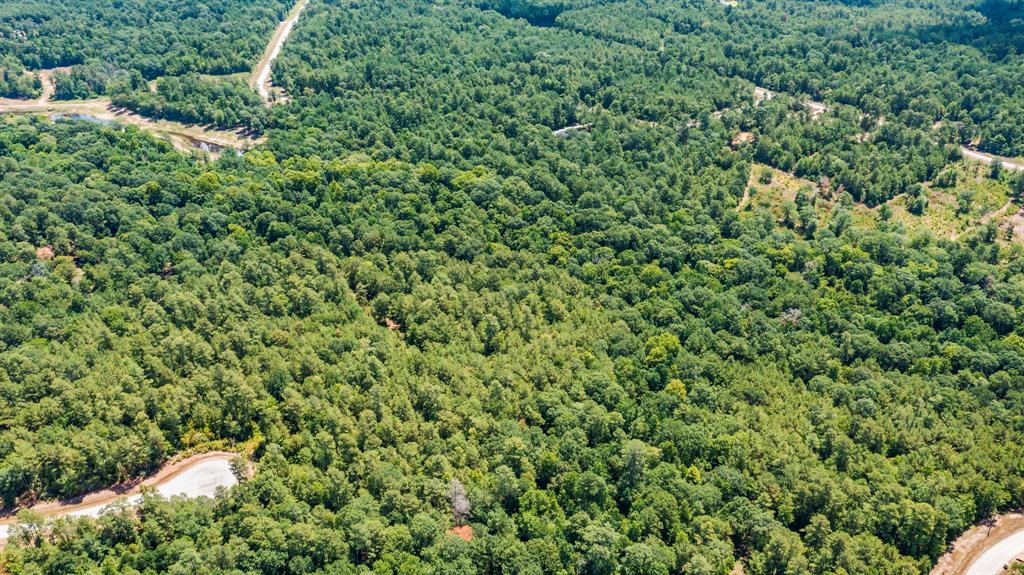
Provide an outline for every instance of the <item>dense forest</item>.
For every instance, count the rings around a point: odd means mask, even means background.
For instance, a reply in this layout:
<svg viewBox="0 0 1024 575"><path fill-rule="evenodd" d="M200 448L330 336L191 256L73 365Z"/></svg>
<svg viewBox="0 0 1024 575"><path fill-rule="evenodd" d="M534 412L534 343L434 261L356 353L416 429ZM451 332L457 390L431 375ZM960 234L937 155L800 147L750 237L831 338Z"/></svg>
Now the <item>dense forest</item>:
<svg viewBox="0 0 1024 575"><path fill-rule="evenodd" d="M1 56L0 61L0 97L7 98L32 98L39 94L41 86L37 78L33 75L16 59L9 56Z"/></svg>
<svg viewBox="0 0 1024 575"><path fill-rule="evenodd" d="M993 214L1014 214L1024 195L1024 173L964 163L958 146L974 139L1009 156L1024 153L1020 118L1023 22L1016 2L717 2L458 2L313 0L273 68L290 102L268 108L242 80L200 76L249 70L283 3L110 3L92 15L66 0L45 6L20 2L0 8L0 40L32 23L30 44L0 44L10 70L82 63L55 83L62 99L101 95L151 116L266 131L267 144L241 154L188 156L135 127L34 117L0 117L0 495L8 509L40 499L70 497L144 475L175 454L233 448L254 458L256 475L212 500L167 500L155 495L99 518L48 521L25 510L0 562L10 573L443 574L727 575L739 559L750 575L924 575L950 542L974 522L1024 503L1024 241ZM148 37L162 28L236 38L243 50L162 52L144 41L114 55L83 39ZM927 223L947 196L959 202L953 218L995 201L971 230L955 237L893 219L894 205ZM53 16L64 3L97 22L87 35L72 16L63 29ZM775 206L756 203L784 178L803 183Z"/></svg>
<svg viewBox="0 0 1024 575"><path fill-rule="evenodd" d="M30 70L76 65L95 59L125 70L136 70L148 79L191 72L225 74L250 70L276 24L292 5L287 0L15 0L0 5L0 54L13 56Z"/></svg>
<svg viewBox="0 0 1024 575"><path fill-rule="evenodd" d="M169 119L186 123L209 124L219 127L246 127L260 132L266 125L267 111L261 98L244 80L236 79L205 80L196 74L177 77L167 77L157 81L153 91L145 87L133 90L129 88L113 92L112 102L116 105L134 110L148 117Z"/></svg>
<svg viewBox="0 0 1024 575"><path fill-rule="evenodd" d="M145 79L138 70L126 70L105 62L95 60L91 60L83 64L73 66L69 72L59 71L54 73L52 79L54 86L54 98L58 100L67 100L86 99L109 93L129 93L139 91L148 91L148 85Z"/></svg>

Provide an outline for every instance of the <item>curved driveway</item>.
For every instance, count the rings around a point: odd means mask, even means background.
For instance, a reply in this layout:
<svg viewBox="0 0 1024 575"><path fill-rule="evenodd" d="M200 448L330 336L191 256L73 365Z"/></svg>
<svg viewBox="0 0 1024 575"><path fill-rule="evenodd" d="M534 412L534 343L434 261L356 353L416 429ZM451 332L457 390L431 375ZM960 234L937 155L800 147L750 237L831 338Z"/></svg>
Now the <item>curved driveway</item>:
<svg viewBox="0 0 1024 575"><path fill-rule="evenodd" d="M212 452L194 456L167 466L126 492L120 493L108 490L85 495L79 501L71 503L50 502L37 505L31 508L48 517L98 517L113 503L120 501L133 505L141 501L140 486L154 486L157 492L165 497L181 496L191 498L204 496L213 497L219 487L230 488L238 482L230 467L230 462L237 454L226 452ZM10 530L18 521L15 517L0 520L0 540L6 540Z"/></svg>

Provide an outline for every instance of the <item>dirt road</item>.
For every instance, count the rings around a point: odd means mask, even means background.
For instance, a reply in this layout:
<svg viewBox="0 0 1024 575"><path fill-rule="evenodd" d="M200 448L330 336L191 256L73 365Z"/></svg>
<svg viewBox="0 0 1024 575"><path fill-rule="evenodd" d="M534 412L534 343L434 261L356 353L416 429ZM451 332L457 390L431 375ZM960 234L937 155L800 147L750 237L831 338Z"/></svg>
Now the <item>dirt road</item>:
<svg viewBox="0 0 1024 575"><path fill-rule="evenodd" d="M38 75L42 85L40 97L36 104L42 105L46 104L51 98L55 90L55 87L51 77L50 71L39 70Z"/></svg>
<svg viewBox="0 0 1024 575"><path fill-rule="evenodd" d="M995 575L1005 573L1003 567L1010 564L1014 559L1024 556L1024 513L1014 511L995 518L989 522L975 525L953 543L952 550L938 560L930 575Z"/></svg>
<svg viewBox="0 0 1024 575"><path fill-rule="evenodd" d="M1006 565L1010 564L1014 559L1024 555L1024 529L1000 541L991 547L969 566L965 575L995 575L1001 573Z"/></svg>
<svg viewBox="0 0 1024 575"><path fill-rule="evenodd" d="M270 101L270 78L272 61L276 59L284 43L287 39L303 10L307 7L309 0L299 0L283 22L279 24L259 61L253 69L250 85L256 88L262 98L266 101Z"/></svg>
<svg viewBox="0 0 1024 575"><path fill-rule="evenodd" d="M97 517L113 502L123 499L130 504L135 504L141 499L140 490L141 486L153 486L164 497L181 496L191 498L214 495L218 487L228 488L238 483L228 463L238 454L227 452L211 452L193 456L175 463L168 464L155 474L134 485L91 493L72 501L42 503L31 508L47 517ZM10 530L18 521L11 515L0 520L0 541L6 540Z"/></svg>
<svg viewBox="0 0 1024 575"><path fill-rule="evenodd" d="M1011 160L1002 158L972 149L965 146L961 146L960 151L965 158L977 161L990 166L996 159L1000 159L1004 169L1016 171L1024 171L1024 165Z"/></svg>
<svg viewBox="0 0 1024 575"><path fill-rule="evenodd" d="M552 130L552 134L556 137L564 137L578 131L590 131L594 125L590 123L585 124L580 124L567 126L556 130Z"/></svg>

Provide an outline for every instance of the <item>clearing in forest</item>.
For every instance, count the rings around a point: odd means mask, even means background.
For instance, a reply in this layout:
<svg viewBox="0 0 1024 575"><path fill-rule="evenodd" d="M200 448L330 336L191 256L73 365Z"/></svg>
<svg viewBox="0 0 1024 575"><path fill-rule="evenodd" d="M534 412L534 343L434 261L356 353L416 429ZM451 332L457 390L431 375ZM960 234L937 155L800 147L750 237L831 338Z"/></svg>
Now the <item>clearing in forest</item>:
<svg viewBox="0 0 1024 575"><path fill-rule="evenodd" d="M298 0L284 21L279 24L259 61L253 69L250 81L250 85L257 90L262 98L266 101L270 102L270 78L273 61L277 58L284 43L287 39L302 12L308 5L309 0Z"/></svg>
<svg viewBox="0 0 1024 575"><path fill-rule="evenodd" d="M80 119L105 123L117 123L135 125L169 141L175 148L186 152L198 149L209 153L213 157L217 157L222 149L232 149L240 151L251 148L265 141L265 137L254 137L241 130L235 131L225 131L197 125L186 125L175 121L153 119L142 116L129 110L114 107L108 98L98 98L90 100L70 101L51 101L41 104L34 101L14 100L6 99L0 100L0 114L50 114L52 119Z"/></svg>

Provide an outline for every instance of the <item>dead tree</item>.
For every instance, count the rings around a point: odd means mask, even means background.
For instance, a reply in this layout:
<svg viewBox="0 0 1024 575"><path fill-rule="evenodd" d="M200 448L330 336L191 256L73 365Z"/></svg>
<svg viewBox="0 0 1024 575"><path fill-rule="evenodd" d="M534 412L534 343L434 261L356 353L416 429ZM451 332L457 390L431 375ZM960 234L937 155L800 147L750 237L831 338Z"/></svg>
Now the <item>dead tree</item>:
<svg viewBox="0 0 1024 575"><path fill-rule="evenodd" d="M461 526L469 514L471 506L465 489L462 483L457 479L452 479L449 485L448 496L452 509L453 516L456 526Z"/></svg>

